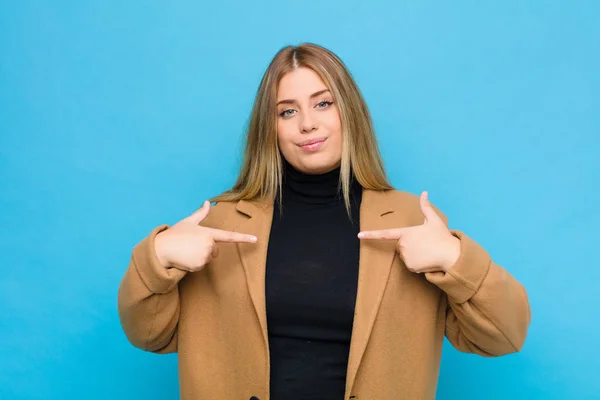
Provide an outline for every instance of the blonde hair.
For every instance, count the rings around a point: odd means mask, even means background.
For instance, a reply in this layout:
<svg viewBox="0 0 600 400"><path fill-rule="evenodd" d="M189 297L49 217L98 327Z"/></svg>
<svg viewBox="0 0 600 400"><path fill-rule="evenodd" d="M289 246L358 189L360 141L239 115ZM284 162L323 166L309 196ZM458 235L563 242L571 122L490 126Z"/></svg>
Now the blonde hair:
<svg viewBox="0 0 600 400"><path fill-rule="evenodd" d="M232 189L212 199L213 202L263 199L274 201L277 195L281 196L283 167L282 156L278 148L277 131L277 91L280 80L287 73L301 67L310 68L318 74L331 92L340 114L343 140L340 173L340 184L346 209L350 211L350 183L352 174L361 186L367 189L380 190L393 189L387 180L382 160L376 139L369 111L360 91L343 62L332 52L320 46L308 42L297 46L288 46L281 49L272 60L263 77L257 92L246 134L246 144L240 173L236 182Z"/></svg>

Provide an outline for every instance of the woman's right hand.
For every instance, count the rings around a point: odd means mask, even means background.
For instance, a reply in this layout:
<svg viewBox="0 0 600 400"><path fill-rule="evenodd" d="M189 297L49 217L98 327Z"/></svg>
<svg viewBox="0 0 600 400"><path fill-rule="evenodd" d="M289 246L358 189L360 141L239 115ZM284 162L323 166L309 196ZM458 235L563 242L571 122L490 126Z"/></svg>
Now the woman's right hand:
<svg viewBox="0 0 600 400"><path fill-rule="evenodd" d="M200 222L207 216L210 210L210 204L207 200L201 208L191 215L183 219L171 227L158 234L155 239L155 248L156 254L164 267L172 267L191 272L199 271L218 255L218 247L217 242L241 242L256 243L257 237L250 235L199 226Z"/></svg>

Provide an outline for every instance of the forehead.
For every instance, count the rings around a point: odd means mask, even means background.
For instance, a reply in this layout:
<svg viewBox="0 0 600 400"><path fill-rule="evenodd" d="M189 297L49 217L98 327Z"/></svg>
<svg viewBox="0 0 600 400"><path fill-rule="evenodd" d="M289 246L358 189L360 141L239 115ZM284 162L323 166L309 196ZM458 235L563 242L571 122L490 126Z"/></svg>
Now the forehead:
<svg viewBox="0 0 600 400"><path fill-rule="evenodd" d="M320 90L327 89L327 85L323 81L316 72L308 68L302 67L294 70L284 75L281 79L278 86L277 95L277 100L292 99L307 97Z"/></svg>

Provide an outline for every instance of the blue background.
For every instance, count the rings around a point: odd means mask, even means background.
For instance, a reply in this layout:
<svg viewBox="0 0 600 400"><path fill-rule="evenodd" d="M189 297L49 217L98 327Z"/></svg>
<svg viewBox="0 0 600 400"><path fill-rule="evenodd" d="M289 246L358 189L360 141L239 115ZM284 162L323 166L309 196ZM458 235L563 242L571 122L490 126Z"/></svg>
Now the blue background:
<svg viewBox="0 0 600 400"><path fill-rule="evenodd" d="M600 3L595 1L305 1L301 2L169 1L4 1L0 4L0 372L0 399L165 399L178 397L176 355L160 356L133 349L121 331L116 310L117 289L133 248L155 225L177 221L232 184L239 166L242 134L261 75L275 52L284 45L310 41L329 47L345 61L361 87L372 112L390 179L397 188L415 193L428 189L431 200L449 216L451 225L475 238L528 289L534 318L523 352L493 360L459 353L446 343L438 392L438 399L600 399L599 233L600 175Z"/></svg>

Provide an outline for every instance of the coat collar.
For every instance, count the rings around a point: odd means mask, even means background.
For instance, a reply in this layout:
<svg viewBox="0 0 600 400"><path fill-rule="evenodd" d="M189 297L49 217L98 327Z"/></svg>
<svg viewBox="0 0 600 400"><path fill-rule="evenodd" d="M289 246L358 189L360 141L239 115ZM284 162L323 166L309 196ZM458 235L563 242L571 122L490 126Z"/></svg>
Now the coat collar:
<svg viewBox="0 0 600 400"><path fill-rule="evenodd" d="M358 369L367 345L384 292L395 254L395 241L361 241L360 250L358 287L346 382L346 394L351 393ZM238 202L236 210L245 216L243 221L233 230L257 236L258 240L256 244L244 243L237 244L247 281L248 288L263 335L265 350L268 349L265 290L265 276L267 249L273 213L273 201L247 201L243 200ZM360 230L375 230L392 228L395 220L392 216L396 211L390 195L385 191L377 191L364 189L360 210Z"/></svg>

